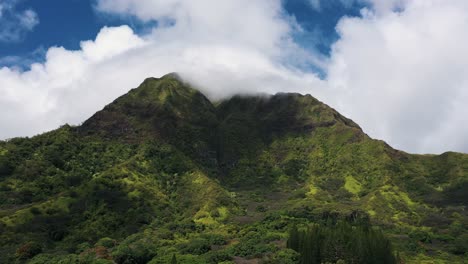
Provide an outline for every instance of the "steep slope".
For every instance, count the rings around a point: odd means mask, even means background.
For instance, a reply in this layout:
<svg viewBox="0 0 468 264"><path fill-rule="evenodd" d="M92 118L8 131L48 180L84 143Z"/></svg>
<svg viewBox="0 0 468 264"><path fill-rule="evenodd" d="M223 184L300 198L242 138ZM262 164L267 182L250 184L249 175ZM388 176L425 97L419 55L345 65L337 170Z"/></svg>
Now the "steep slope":
<svg viewBox="0 0 468 264"><path fill-rule="evenodd" d="M185 86L171 74L160 79L147 79L139 88L120 98L92 117L79 127L64 126L57 130L29 139L15 139L1 143L0 165L1 169L0 218L2 263L11 263L18 245L28 246L29 241L48 241L42 245L45 250L76 252L83 243L95 242L101 238L110 237L121 240L150 224L161 226L170 224L171 228L194 227L193 216L225 206L230 204L228 193L207 175L205 163L213 167L207 143L216 116L212 104L199 92ZM199 220L203 221L204 217L200 215Z"/></svg>
<svg viewBox="0 0 468 264"><path fill-rule="evenodd" d="M384 227L393 234L400 250L410 250L432 254L432 258L445 252L462 253L461 244L466 243L466 233L459 228L468 223L465 208L467 203L468 155L456 153L446 153L442 155L412 155L393 149L384 142L371 139L355 124L332 109L311 97L291 94L279 95L267 98L249 97L245 98L237 97L223 103L217 108L221 124L220 135L225 135L223 155L220 164L227 164L225 181L230 187L254 186L256 193L260 190L261 202L252 207L252 199L246 199L243 206L248 209L264 208L268 211L283 207L290 216L316 221L324 217L370 217L373 223ZM262 218L255 212L243 217L241 221L256 221ZM413 260L418 262L425 258L421 256Z"/></svg>
<svg viewBox="0 0 468 264"><path fill-rule="evenodd" d="M284 264L289 253L284 247L287 231L292 224L316 223L338 218L370 221L384 229L407 262L418 262L432 258L453 263L462 262L467 249L468 234L464 226L468 225L466 209L468 182L468 155L453 153L439 155L412 155L393 149L384 142L370 139L358 125L309 95L279 94L272 96L236 96L214 105L202 94L185 83L174 73L160 78L148 78L140 86L114 101L78 127L64 126L57 130L31 138L20 138L0 143L0 262L27 261L35 255L31 263L55 263L61 261L104 262L106 258L121 263L166 263L175 252L180 263L217 263L225 260L262 259Z"/></svg>
<svg viewBox="0 0 468 264"><path fill-rule="evenodd" d="M198 91L183 84L177 74L173 73L164 76L160 79L152 78L146 79L138 88L119 98L97 113L78 128L81 135L96 135L102 138L114 139L126 142L139 142L150 139L164 141L175 146L191 157L202 163L213 163L216 158L213 144L211 139L215 137L217 123L216 110L209 100ZM207 164L214 168L217 164Z"/></svg>
<svg viewBox="0 0 468 264"><path fill-rule="evenodd" d="M217 108L220 122L219 131L220 141L219 145L220 161L224 171L230 175L226 180L236 185L252 185L254 180L259 186L274 181L275 172L259 169L269 175L260 175L259 172L248 171L260 166L265 166L271 168L275 167L283 172L286 166L290 169L293 164L278 166L280 160L289 159L285 151L270 151L274 145L288 138L314 137L317 131L332 127L339 127L352 134L354 141L366 136L354 122L342 116L334 110L309 95L305 96L297 94L278 94L270 97L244 97L236 96L227 101L221 103ZM268 153L273 155L262 160L262 156ZM290 161L300 166L301 160ZM298 172L290 172L291 176L299 176ZM314 145L303 146L312 150ZM291 150L287 152L293 154ZM301 153L293 153L299 155Z"/></svg>

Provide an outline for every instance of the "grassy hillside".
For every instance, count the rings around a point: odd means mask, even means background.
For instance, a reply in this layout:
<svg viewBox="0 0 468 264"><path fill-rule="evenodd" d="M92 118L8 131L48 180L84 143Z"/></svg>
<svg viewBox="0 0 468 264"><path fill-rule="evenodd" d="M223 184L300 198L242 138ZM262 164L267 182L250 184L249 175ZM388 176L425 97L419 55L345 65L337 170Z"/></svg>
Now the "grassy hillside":
<svg viewBox="0 0 468 264"><path fill-rule="evenodd" d="M289 230L294 226L310 226L337 220L368 222L385 233L405 263L461 263L468 260L468 218L466 210L468 187L468 154L446 153L442 155L412 155L393 149L384 142L371 139L355 123L309 95L279 94L272 96L237 96L214 105L202 94L171 74L158 79L149 77L136 89L117 99L78 127L64 126L56 130L31 138L18 138L0 143L0 263L171 263L174 257L178 263L299 263L297 253L286 247Z"/></svg>

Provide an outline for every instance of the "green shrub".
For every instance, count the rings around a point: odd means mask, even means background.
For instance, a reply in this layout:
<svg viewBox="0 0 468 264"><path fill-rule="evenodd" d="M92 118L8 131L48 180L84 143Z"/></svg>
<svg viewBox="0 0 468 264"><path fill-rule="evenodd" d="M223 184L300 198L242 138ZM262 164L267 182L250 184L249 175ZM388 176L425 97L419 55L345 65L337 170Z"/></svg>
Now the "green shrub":
<svg viewBox="0 0 468 264"><path fill-rule="evenodd" d="M113 239L106 237L99 239L98 243L97 241L95 245L96 246L102 246L108 248L114 248L112 247L116 246L116 241Z"/></svg>
<svg viewBox="0 0 468 264"><path fill-rule="evenodd" d="M286 248L281 250L277 252L269 259L264 261L263 263L268 264L298 264L300 260L300 254L297 252L291 249Z"/></svg>
<svg viewBox="0 0 468 264"><path fill-rule="evenodd" d="M204 234L200 237L209 241L210 245L225 245L227 242L225 237L219 234Z"/></svg>
<svg viewBox="0 0 468 264"><path fill-rule="evenodd" d="M271 252L275 250L275 246L268 244L263 243L263 235L257 232L256 236L252 236L243 238L240 242L231 248L231 254L235 256L248 257L261 257L264 253Z"/></svg>
<svg viewBox="0 0 468 264"><path fill-rule="evenodd" d="M40 215L42 213L40 209L36 207L32 207L31 206L30 211L33 215Z"/></svg>
<svg viewBox="0 0 468 264"><path fill-rule="evenodd" d="M451 251L455 254L460 255L464 255L468 253L468 234L462 234L454 240L454 245L452 250Z"/></svg>
<svg viewBox="0 0 468 264"><path fill-rule="evenodd" d="M138 239L134 236L132 236L122 243L112 252L112 256L115 262L119 264L144 264L150 261L156 254L156 248L152 241L145 239Z"/></svg>
<svg viewBox="0 0 468 264"><path fill-rule="evenodd" d="M15 255L18 259L23 260L29 259L33 257L42 252L42 247L39 243L35 242L26 242L28 243L24 244L18 248Z"/></svg>
<svg viewBox="0 0 468 264"><path fill-rule="evenodd" d="M77 245L76 248L76 253L81 253L89 249L90 247L91 249L91 245L87 242L83 242L83 243Z"/></svg>
<svg viewBox="0 0 468 264"><path fill-rule="evenodd" d="M0 177L4 176L9 175L13 172L14 168L14 166L11 161L8 157L0 155Z"/></svg>
<svg viewBox="0 0 468 264"><path fill-rule="evenodd" d="M205 256L207 263L211 263L216 264L226 261L230 261L232 258L231 254L228 251L224 250L219 250L217 251L212 251L208 252Z"/></svg>
<svg viewBox="0 0 468 264"><path fill-rule="evenodd" d="M28 264L48 264L52 263L57 264L70 264L74 263L87 264L92 262L90 261L88 262L83 259L79 256L74 254L66 255L43 254L42 254L40 254L32 258L29 262L28 260ZM94 262L91 264L95 264Z"/></svg>
<svg viewBox="0 0 468 264"><path fill-rule="evenodd" d="M183 254L187 254L200 255L210 251L211 247L211 245L210 241L201 238L197 238L192 240L187 243L186 243L181 246L181 251Z"/></svg>
<svg viewBox="0 0 468 264"><path fill-rule="evenodd" d="M417 242L430 243L432 242L431 234L427 232L420 230L414 230L416 231L412 231L409 235L410 238Z"/></svg>

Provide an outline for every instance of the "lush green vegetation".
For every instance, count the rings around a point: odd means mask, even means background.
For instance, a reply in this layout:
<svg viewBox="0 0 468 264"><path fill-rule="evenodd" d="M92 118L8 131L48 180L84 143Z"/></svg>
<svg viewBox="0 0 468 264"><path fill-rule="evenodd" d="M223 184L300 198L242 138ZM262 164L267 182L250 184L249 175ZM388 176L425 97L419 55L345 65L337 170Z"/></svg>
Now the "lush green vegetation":
<svg viewBox="0 0 468 264"><path fill-rule="evenodd" d="M392 264L397 263L397 258L394 254L390 241L386 238L381 230L377 230L364 223L360 223L356 225L343 221L335 223L331 221L324 226L315 224L304 230L299 230L296 225L290 230L287 246L295 251L300 253L300 263L304 264L327 263L383 263Z"/></svg>
<svg viewBox="0 0 468 264"><path fill-rule="evenodd" d="M159 79L149 78L138 88L119 98L78 127L67 126L32 138L18 138L0 142L0 263L229 263L245 261L269 263L298 263L307 255L299 248L286 246L291 228L296 225L309 238L316 233L327 234L316 246L324 247L341 245L331 243L344 240L344 231L359 234L362 244L376 238L387 242L382 233L393 243L393 251L377 254L380 258L398 252L404 263L463 263L468 257L467 211L468 155L453 153L439 155L412 155L393 149L383 142L371 139L353 122L312 97L295 94L281 94L269 97L234 97L214 105L198 91L184 84L173 74ZM353 222L357 220L371 224L380 231L347 226L330 227L327 222ZM347 259L326 257L322 260L333 262Z"/></svg>

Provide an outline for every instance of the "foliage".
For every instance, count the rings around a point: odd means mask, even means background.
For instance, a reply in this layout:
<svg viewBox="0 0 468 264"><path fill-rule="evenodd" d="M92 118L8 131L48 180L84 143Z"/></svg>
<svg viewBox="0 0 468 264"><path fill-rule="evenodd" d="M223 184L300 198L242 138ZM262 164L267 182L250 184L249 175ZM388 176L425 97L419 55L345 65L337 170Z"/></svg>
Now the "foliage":
<svg viewBox="0 0 468 264"><path fill-rule="evenodd" d="M278 263L285 264L296 264L300 263L300 254L292 249L287 248L281 250L277 252L270 258L264 261L264 263L269 264L269 263L274 264Z"/></svg>
<svg viewBox="0 0 468 264"><path fill-rule="evenodd" d="M16 251L16 257L21 260L29 259L42 252L42 247L39 243L35 242L29 242L19 247Z"/></svg>
<svg viewBox="0 0 468 264"><path fill-rule="evenodd" d="M112 256L115 262L119 264L144 264L150 261L156 254L156 249L153 241L147 239L143 239L138 236L133 235L128 238L123 242L112 252Z"/></svg>
<svg viewBox="0 0 468 264"><path fill-rule="evenodd" d="M313 225L304 230L298 230L297 227L293 227L290 232L288 242L288 247L300 253L301 255L301 263L305 264L322 263L339 263L340 261L346 263L396 263L396 259L390 242L383 234L381 230L374 229L369 226L360 225L355 226L343 221L340 221L335 224L321 225Z"/></svg>
<svg viewBox="0 0 468 264"><path fill-rule="evenodd" d="M466 259L466 239L468 220L465 210L468 176L468 155L456 153L445 153L441 155L412 155L394 149L383 142L369 138L355 123L309 95L283 94L272 96L235 96L214 104L198 91L185 84L174 74L160 78L150 78L94 115L80 126L63 126L56 130L30 138L17 138L0 142L0 263L14 263L20 257L38 263L110 262L125 263L133 262L170 263L175 255L178 263L213 263L252 259L272 263L296 263L298 255L285 246L289 228L298 225L296 237L310 225L339 239L345 239L326 222L350 221L360 233L360 225L374 224L383 231L407 263L424 261L428 258L443 262L460 263ZM41 241L42 253L30 245L30 241ZM324 247L338 246L328 241Z"/></svg>

